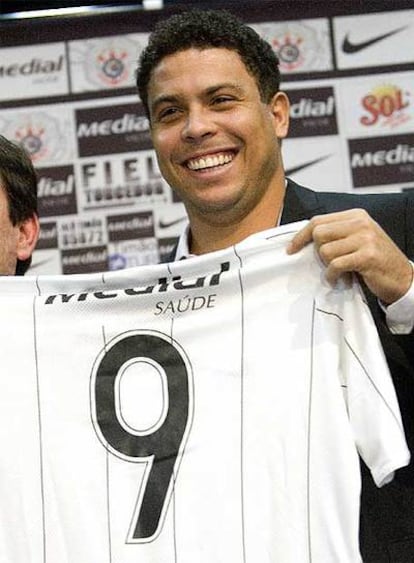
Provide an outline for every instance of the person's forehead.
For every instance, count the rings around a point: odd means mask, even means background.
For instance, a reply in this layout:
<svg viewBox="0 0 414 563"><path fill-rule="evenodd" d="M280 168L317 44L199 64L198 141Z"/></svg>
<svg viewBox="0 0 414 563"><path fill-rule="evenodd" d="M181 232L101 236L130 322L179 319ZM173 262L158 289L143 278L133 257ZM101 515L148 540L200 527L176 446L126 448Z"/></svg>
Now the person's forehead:
<svg viewBox="0 0 414 563"><path fill-rule="evenodd" d="M148 94L152 97L172 84L183 84L187 81L195 87L199 84L207 84L211 81L218 82L235 80L239 81L252 78L238 52L225 48L210 47L201 49L197 48L191 48L179 51L165 56L153 69L149 83Z"/></svg>

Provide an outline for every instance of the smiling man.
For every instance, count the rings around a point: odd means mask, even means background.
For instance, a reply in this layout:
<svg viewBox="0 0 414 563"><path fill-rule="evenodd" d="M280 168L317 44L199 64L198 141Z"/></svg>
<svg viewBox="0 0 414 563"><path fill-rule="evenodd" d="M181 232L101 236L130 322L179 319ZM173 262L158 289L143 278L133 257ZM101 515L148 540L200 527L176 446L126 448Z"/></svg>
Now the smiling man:
<svg viewBox="0 0 414 563"><path fill-rule="evenodd" d="M400 403L409 443L414 439L414 381L413 358L414 291L412 259L414 255L414 199L404 194L362 195L316 192L298 185L285 177L281 149L282 139L288 134L289 104L287 96L279 90L278 60L271 47L251 29L225 11L189 11L158 24L141 56L137 76L138 90L150 121L151 135L162 175L183 200L189 219L189 225L181 237L171 260L226 248L252 234L282 224L306 219L310 222L292 241L286 252L296 253L312 240L326 266L327 279L333 284L346 272L356 272L363 282L393 377ZM412 561L414 557L414 496L411 489L403 489L399 479L414 483L412 464L395 482L378 491L363 468L361 532L361 549L365 561Z"/></svg>
<svg viewBox="0 0 414 563"><path fill-rule="evenodd" d="M31 256L37 241L39 233L39 223L37 213L37 178L32 164L29 157L21 147L0 135L0 275L23 275L29 267L31 262Z"/></svg>
<svg viewBox="0 0 414 563"><path fill-rule="evenodd" d="M149 85L148 94L151 101L151 128L162 174L184 201L192 227L192 252L198 254L227 246L261 229L274 226L282 203L284 178L278 139L286 135L288 122L288 102L284 93L278 91L269 104L263 103L254 78L248 71L237 53L227 49L217 48L202 50L192 48L164 58L154 70ZM204 71L195 75L193 69L199 66Z"/></svg>

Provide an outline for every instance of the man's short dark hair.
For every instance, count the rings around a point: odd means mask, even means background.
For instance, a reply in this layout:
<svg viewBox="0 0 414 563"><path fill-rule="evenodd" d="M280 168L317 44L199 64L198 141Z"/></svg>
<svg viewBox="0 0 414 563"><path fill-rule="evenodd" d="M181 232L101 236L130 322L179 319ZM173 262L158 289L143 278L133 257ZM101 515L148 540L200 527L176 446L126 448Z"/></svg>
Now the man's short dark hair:
<svg viewBox="0 0 414 563"><path fill-rule="evenodd" d="M199 10L195 9L180 14L174 15L165 20L158 22L150 36L149 43L140 56L136 78L139 95L149 117L148 98L148 86L153 70L164 57L192 48L202 49L211 48L224 48L237 52L245 65L248 72L255 78L262 101L268 103L279 89L280 83L279 61L271 46L252 29L226 10Z"/></svg>
<svg viewBox="0 0 414 563"><path fill-rule="evenodd" d="M26 151L19 145L11 141L0 135L0 189L3 189L7 197L9 217L13 226L17 225L37 214L37 177L32 163ZM29 267L31 262L31 257L24 261L17 260L16 275L23 275Z"/></svg>

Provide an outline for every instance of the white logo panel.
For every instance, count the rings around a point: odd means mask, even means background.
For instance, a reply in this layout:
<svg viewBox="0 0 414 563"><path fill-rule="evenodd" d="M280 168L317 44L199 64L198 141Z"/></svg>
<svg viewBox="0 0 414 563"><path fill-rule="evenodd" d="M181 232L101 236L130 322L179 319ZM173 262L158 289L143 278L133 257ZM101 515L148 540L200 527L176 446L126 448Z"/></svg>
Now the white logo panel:
<svg viewBox="0 0 414 563"><path fill-rule="evenodd" d="M346 132L349 137L362 137L392 134L403 132L411 132L414 127L414 78L413 73L397 73L393 74L376 75L358 79L354 78L341 81L337 87L337 91L340 108L338 115L343 117L342 129Z"/></svg>
<svg viewBox="0 0 414 563"><path fill-rule="evenodd" d="M5 110L0 112L0 134L23 145L29 154L35 166L44 166L69 162L74 158L74 141L75 137L72 110L66 105L53 105L49 106L39 106L32 108Z"/></svg>
<svg viewBox="0 0 414 563"><path fill-rule="evenodd" d="M72 86L74 92L94 91L98 90L123 88L135 86L135 72L139 55L147 43L148 33L143 33L75 41L69 42Z"/></svg>
<svg viewBox="0 0 414 563"><path fill-rule="evenodd" d="M340 17L334 18L334 30L336 55L338 68L343 69L379 66L394 64L413 63L412 45L414 44L414 10L402 10L371 14Z"/></svg>
<svg viewBox="0 0 414 563"><path fill-rule="evenodd" d="M13 47L1 49L0 74L0 101L34 98L66 94L68 93L68 84L66 68L66 59L64 42L59 43L49 43L42 45L36 45Z"/></svg>
<svg viewBox="0 0 414 563"><path fill-rule="evenodd" d="M351 191L352 185L349 172L343 158L344 152L344 148L341 139L335 136L327 136L325 137L318 137L318 143L310 142L310 138L285 139L283 143L284 161L287 176L291 177L294 181L312 188L316 190L340 191L345 192Z"/></svg>
<svg viewBox="0 0 414 563"><path fill-rule="evenodd" d="M328 19L311 19L306 21L271 22L252 24L251 26L260 36L271 44L279 59L279 67L282 74L291 73L306 72L316 70L332 70L331 48L329 38L329 30Z"/></svg>

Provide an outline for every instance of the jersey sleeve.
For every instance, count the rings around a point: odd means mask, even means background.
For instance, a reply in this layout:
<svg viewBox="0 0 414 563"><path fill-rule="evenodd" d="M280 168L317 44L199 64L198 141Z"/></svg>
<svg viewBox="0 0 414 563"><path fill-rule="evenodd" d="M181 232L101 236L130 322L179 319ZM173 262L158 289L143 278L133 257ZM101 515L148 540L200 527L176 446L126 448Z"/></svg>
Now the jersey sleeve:
<svg viewBox="0 0 414 563"><path fill-rule="evenodd" d="M409 464L410 455L406 442L398 403L392 380L376 328L364 296L358 282L354 279L351 287L346 291L343 314L344 324L342 359L346 389L346 395L349 418L358 452L369 468L377 486L381 487L393 480L394 471Z"/></svg>

